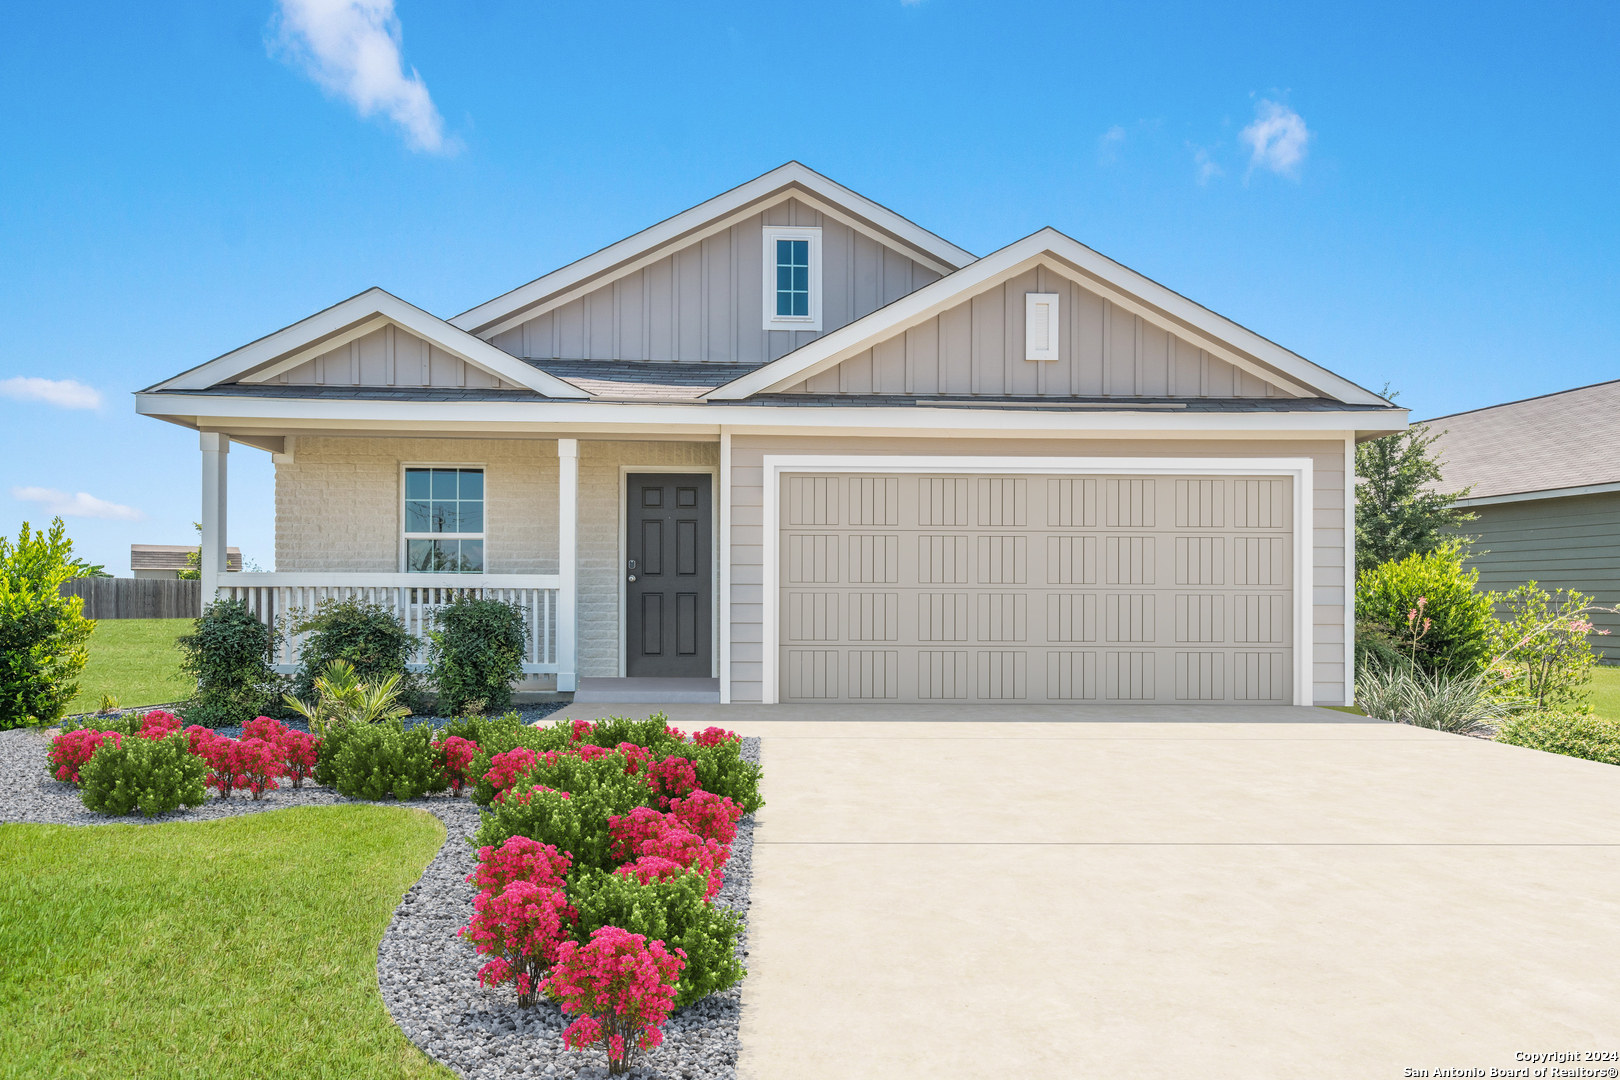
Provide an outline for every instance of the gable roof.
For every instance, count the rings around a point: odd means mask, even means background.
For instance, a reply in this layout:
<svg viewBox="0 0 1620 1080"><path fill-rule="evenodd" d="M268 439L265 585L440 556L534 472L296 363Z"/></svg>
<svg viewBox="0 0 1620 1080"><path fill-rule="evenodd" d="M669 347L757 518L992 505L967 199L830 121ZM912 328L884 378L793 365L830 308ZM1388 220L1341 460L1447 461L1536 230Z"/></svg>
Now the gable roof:
<svg viewBox="0 0 1620 1080"><path fill-rule="evenodd" d="M174 390L203 390L227 382L262 383L313 358L392 323L504 381L555 398L585 398L588 393L514 357L483 340L375 286L307 318L153 386L147 392Z"/></svg>
<svg viewBox="0 0 1620 1080"><path fill-rule="evenodd" d="M748 182L452 318L450 323L482 337L491 337L668 254L788 198L797 198L828 216L891 245L942 276L973 262L977 257L894 212L793 160Z"/></svg>
<svg viewBox="0 0 1620 1080"><path fill-rule="evenodd" d="M737 379L705 395L709 400L729 400L787 389L933 317L973 295L1043 264L1074 279L1084 288L1232 364L1296 396L1394 408L1384 399L1048 227L1020 240Z"/></svg>
<svg viewBox="0 0 1620 1080"><path fill-rule="evenodd" d="M1620 434L1620 380L1616 380L1423 421L1439 434L1435 447L1443 463L1442 491L1453 492L1472 487L1466 502L1508 495L1548 492L1620 484L1620 464L1608 450Z"/></svg>

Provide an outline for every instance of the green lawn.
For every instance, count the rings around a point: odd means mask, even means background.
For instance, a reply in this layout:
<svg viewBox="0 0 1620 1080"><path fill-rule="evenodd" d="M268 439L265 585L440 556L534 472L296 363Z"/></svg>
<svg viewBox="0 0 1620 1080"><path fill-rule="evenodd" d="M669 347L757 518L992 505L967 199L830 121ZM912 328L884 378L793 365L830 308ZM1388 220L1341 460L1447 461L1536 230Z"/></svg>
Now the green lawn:
<svg viewBox="0 0 1620 1080"><path fill-rule="evenodd" d="M102 693L112 693L124 708L181 701L191 695L192 685L179 670L180 654L174 646L175 639L191 631L194 622L187 619L99 619L88 644L89 661L79 680L79 692L67 710L70 714L94 711L99 708Z"/></svg>
<svg viewBox="0 0 1620 1080"><path fill-rule="evenodd" d="M416 881L445 838L444 827L427 812L395 806L345 805L296 808L205 822L84 827L0 824L0 1076L218 1079L222 1077L447 1078L451 1075L412 1046L387 1015L376 984L377 945L402 894Z"/></svg>
<svg viewBox="0 0 1620 1080"><path fill-rule="evenodd" d="M1590 699L1595 711L1598 715L1611 720L1620 721L1620 665L1600 665L1594 669L1590 687Z"/></svg>

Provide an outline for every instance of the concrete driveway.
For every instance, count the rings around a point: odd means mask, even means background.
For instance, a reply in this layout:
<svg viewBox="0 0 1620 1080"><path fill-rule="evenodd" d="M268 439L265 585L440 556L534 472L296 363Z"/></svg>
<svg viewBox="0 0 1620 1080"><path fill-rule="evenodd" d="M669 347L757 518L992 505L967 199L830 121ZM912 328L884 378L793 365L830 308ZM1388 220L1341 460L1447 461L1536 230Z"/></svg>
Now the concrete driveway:
<svg viewBox="0 0 1620 1080"><path fill-rule="evenodd" d="M1406 1077L1454 1069L1519 1069L1521 1052L1620 1050L1620 768L1312 709L855 707L670 705L665 710L683 727L718 723L764 739L767 803L756 836L750 971L744 992L742 1077L754 1079L938 1077ZM589 705L559 716L645 715L656 707Z"/></svg>

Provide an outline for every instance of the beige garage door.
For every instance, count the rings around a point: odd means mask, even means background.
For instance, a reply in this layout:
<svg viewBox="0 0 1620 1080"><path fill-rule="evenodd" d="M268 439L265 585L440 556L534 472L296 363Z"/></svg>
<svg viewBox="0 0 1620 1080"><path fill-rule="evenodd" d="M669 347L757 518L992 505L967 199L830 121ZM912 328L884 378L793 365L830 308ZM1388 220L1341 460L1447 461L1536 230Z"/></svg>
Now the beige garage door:
<svg viewBox="0 0 1620 1080"><path fill-rule="evenodd" d="M802 474L784 474L780 496L779 698L783 701L948 701L1289 703L1292 699L1293 484L1289 477Z"/></svg>

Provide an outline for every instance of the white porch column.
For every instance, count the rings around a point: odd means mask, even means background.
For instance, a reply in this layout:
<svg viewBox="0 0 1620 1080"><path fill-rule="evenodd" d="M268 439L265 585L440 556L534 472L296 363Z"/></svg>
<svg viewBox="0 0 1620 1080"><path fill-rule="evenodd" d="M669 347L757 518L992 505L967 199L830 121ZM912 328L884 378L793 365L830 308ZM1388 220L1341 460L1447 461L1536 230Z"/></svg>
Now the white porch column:
<svg viewBox="0 0 1620 1080"><path fill-rule="evenodd" d="M559 479L558 529L559 541L559 575L561 579L557 607L557 691L574 692L578 685L577 644L578 542L578 468L579 448L578 439L558 439Z"/></svg>
<svg viewBox="0 0 1620 1080"><path fill-rule="evenodd" d="M201 530L200 573L202 601L205 605L213 600L220 581L227 569L227 465L230 437L220 432L200 432L201 466Z"/></svg>
<svg viewBox="0 0 1620 1080"><path fill-rule="evenodd" d="M719 524L719 579L718 598L720 703L729 704L731 700L731 547L731 476L732 434L722 428L720 436L718 490Z"/></svg>

